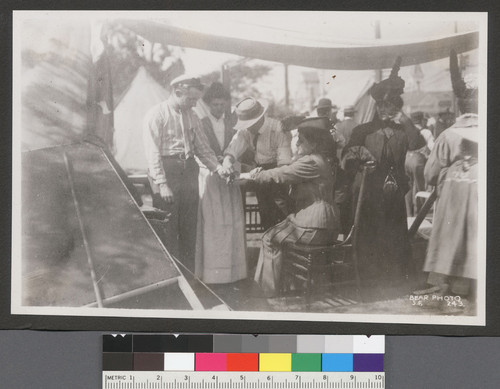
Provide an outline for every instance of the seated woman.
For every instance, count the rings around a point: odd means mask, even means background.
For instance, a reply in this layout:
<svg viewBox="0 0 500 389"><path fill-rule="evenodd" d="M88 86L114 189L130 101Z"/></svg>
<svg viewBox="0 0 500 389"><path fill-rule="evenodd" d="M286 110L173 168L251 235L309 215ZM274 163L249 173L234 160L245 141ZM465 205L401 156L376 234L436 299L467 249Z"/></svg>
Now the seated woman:
<svg viewBox="0 0 500 389"><path fill-rule="evenodd" d="M258 184L272 182L292 185L291 196L295 201L295 213L291 214L283 221L265 232L262 239L262 247L256 271L255 278L267 295L272 295L279 290L282 260L282 247L286 244L322 245L335 243L339 230L338 212L333 205L333 198L334 176L332 166L327 160L334 157L335 147L330 132L330 124L327 118L307 118L298 124L296 132L292 140L292 149L295 155L292 164L265 171L254 170L240 175L240 179L251 180Z"/></svg>

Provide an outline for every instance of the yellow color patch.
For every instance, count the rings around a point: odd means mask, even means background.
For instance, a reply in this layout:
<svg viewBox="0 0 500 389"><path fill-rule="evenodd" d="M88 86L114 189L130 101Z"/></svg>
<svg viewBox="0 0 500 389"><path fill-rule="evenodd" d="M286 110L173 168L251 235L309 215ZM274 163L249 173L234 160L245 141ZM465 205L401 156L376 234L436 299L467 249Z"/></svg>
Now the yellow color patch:
<svg viewBox="0 0 500 389"><path fill-rule="evenodd" d="M259 353L259 371L276 372L291 372L291 353Z"/></svg>

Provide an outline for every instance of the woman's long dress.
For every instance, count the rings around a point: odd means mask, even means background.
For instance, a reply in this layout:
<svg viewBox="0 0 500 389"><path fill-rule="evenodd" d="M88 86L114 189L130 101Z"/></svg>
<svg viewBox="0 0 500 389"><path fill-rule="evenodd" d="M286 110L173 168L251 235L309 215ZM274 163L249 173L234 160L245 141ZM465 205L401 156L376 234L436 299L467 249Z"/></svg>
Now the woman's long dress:
<svg viewBox="0 0 500 389"><path fill-rule="evenodd" d="M408 233L405 200L405 195L408 190L408 178L406 177L404 164L407 151L421 146L424 139L419 139L418 130L398 123L384 122L376 118L371 122L358 126L353 131L351 139L344 152L343 163L347 175L353 179L353 213L356 208L360 180L359 163L369 160L377 161L376 170L366 176L365 189L365 194L361 211L358 234L358 260L360 268L360 276L367 280L401 280L406 274L411 256L411 251ZM397 185L397 189L391 193L384 193L384 184L390 172Z"/></svg>
<svg viewBox="0 0 500 389"><path fill-rule="evenodd" d="M437 185L439 194L428 251L423 271L430 272L428 282L434 285L449 284L452 292L460 294L467 294L472 280L477 279L477 244L478 222L478 189L477 140L473 139L478 136L477 116L471 114L461 116L454 125L440 134L425 169L426 180L432 185Z"/></svg>
<svg viewBox="0 0 500 389"><path fill-rule="evenodd" d="M217 284L234 282L246 278L247 272L245 230L245 223L241 192L237 184L228 184L216 174L211 174L209 170L202 165L199 174L199 188L200 200L198 210L197 235L195 262L195 275L204 282ZM221 147L214 132L210 119L206 117L201 120L210 144L216 155L222 158L223 150L230 142L234 133L228 119L225 123L224 143Z"/></svg>

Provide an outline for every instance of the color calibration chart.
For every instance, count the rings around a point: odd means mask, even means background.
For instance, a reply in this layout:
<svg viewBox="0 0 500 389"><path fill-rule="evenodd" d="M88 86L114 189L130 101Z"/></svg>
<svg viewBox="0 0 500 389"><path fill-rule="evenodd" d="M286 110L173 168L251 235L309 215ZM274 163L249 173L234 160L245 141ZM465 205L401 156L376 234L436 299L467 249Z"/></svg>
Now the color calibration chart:
<svg viewBox="0 0 500 389"><path fill-rule="evenodd" d="M134 335L115 334L103 336L103 389L160 389L197 388L201 389L238 388L244 389L277 388L311 388L385 388L384 360L385 346L385 336L339 335L238 335L231 334L209 335L168 335L146 334Z"/></svg>

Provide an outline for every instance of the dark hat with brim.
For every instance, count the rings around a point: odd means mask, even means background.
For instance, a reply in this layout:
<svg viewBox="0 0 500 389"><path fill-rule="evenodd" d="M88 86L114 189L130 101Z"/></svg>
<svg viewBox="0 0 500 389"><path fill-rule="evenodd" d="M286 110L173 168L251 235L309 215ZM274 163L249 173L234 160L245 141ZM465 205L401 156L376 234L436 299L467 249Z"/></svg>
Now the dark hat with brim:
<svg viewBox="0 0 500 389"><path fill-rule="evenodd" d="M268 106L267 100L259 99L259 100L249 97L242 100L236 104L235 108L235 112L237 116L238 120L234 128L236 130L246 129L250 127L259 121L264 115L267 110Z"/></svg>
<svg viewBox="0 0 500 389"><path fill-rule="evenodd" d="M328 108L336 110L337 108L337 106L333 105L331 99L327 98L320 98L318 101L317 106L316 104L315 109L321 109Z"/></svg>

